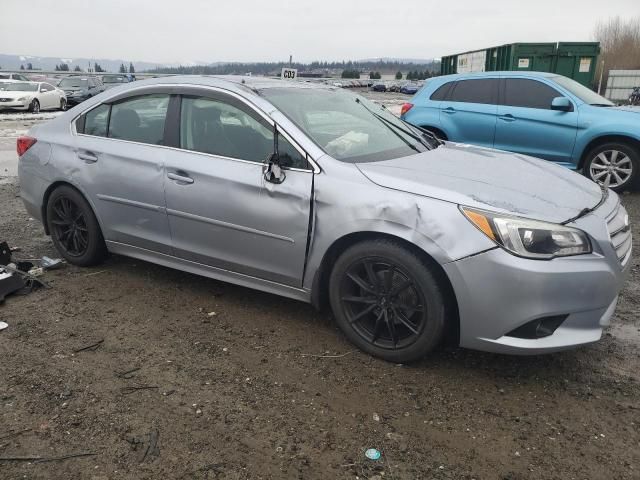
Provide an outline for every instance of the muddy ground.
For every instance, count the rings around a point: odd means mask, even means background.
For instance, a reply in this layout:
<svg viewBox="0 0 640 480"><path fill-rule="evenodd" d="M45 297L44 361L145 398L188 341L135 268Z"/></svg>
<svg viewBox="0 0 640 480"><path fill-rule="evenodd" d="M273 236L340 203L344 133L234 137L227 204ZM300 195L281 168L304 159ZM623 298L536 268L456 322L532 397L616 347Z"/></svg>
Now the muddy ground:
<svg viewBox="0 0 640 480"><path fill-rule="evenodd" d="M640 473L640 272L636 259L614 320L600 343L571 352L538 357L512 357L445 348L411 366L389 364L354 350L335 327L329 314L319 314L309 305L114 255L104 265L87 270L70 266L45 274L50 287L25 296L11 297L0 308L0 319L10 326L0 334L0 479L273 479L288 478L311 479L639 479ZM0 239L22 249L15 257L30 258L57 254L41 226L24 212L15 179L5 173L0 185ZM634 226L636 252L640 235L640 193L623 196ZM365 459L364 450L373 447L383 452L379 461ZM92 455L54 460L75 453ZM95 349L78 350L101 341ZM42 457L45 462L23 458Z"/></svg>

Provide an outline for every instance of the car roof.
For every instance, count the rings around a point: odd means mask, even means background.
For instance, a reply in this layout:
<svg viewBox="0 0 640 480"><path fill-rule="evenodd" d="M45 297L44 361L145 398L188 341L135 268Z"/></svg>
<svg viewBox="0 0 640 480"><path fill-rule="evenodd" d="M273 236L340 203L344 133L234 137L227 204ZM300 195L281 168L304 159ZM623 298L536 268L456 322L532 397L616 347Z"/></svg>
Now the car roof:
<svg viewBox="0 0 640 480"><path fill-rule="evenodd" d="M522 77L522 76L534 78L550 78L558 76L560 75L556 73L532 71L488 71L484 72L477 72L461 73L441 76L435 78L446 80L454 80L460 78L470 78L475 77L479 78L500 76L501 77Z"/></svg>
<svg viewBox="0 0 640 480"><path fill-rule="evenodd" d="M239 93L245 93L249 90L255 93L263 90L277 88L304 89L335 89L334 87L318 82L310 82L298 80L283 80L276 78L243 76L237 75L219 76L193 75L181 76L173 76L161 77L138 81L131 83L129 88L136 88L142 86L147 86L167 84L180 84L197 86L214 87L224 88Z"/></svg>

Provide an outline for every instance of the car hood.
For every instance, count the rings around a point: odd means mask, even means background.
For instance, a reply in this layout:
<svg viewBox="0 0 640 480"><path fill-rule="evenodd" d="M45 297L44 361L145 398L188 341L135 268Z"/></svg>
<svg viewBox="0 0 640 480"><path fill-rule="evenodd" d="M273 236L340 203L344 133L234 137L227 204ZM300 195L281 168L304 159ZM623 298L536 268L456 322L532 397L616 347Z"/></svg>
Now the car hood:
<svg viewBox="0 0 640 480"><path fill-rule="evenodd" d="M585 208L594 208L602 201L603 193L600 186L580 175L567 169L536 158L480 147L447 142L436 149L416 155L380 162L358 163L357 167L369 180L383 187L435 198L463 205L551 222L562 222L580 215Z"/></svg>
<svg viewBox="0 0 640 480"><path fill-rule="evenodd" d="M24 97L33 97L38 92L18 91L0 91L0 97L5 98L7 98L16 99Z"/></svg>
<svg viewBox="0 0 640 480"><path fill-rule="evenodd" d="M625 106L609 107L610 110L619 111L629 112L634 113L640 113L640 106L635 106L627 105Z"/></svg>

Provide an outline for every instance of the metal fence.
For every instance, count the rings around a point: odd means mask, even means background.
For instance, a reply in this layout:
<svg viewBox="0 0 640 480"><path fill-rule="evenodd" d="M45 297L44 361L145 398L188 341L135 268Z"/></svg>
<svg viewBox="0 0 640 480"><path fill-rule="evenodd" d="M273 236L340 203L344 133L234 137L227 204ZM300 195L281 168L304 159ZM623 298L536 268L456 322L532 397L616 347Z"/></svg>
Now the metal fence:
<svg viewBox="0 0 640 480"><path fill-rule="evenodd" d="M610 70L609 73L605 95L606 98L614 102L626 102L631 94L634 87L640 87L640 70Z"/></svg>

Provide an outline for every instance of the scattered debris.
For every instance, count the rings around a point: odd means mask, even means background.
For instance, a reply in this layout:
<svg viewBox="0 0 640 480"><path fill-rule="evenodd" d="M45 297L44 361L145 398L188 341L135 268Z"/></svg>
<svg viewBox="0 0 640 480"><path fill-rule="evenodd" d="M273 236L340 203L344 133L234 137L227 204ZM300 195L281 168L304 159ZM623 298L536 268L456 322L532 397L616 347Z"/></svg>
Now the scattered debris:
<svg viewBox="0 0 640 480"><path fill-rule="evenodd" d="M83 351L92 350L92 351L97 349L104 341L104 339L100 339L100 340L90 345L74 350L73 349L73 353L78 353Z"/></svg>
<svg viewBox="0 0 640 480"><path fill-rule="evenodd" d="M40 261L41 267L45 270L51 270L59 268L64 264L63 260L58 258L54 259L51 258L47 256L43 256L41 260Z"/></svg>
<svg viewBox="0 0 640 480"><path fill-rule="evenodd" d="M214 311L210 312L207 315L210 317L216 316L218 314Z"/></svg>
<svg viewBox="0 0 640 480"><path fill-rule="evenodd" d="M136 392L141 390L154 389L158 389L159 387L160 386L144 385L140 385L136 386L131 386L123 387L121 388L121 392L126 395L128 395Z"/></svg>
<svg viewBox="0 0 640 480"><path fill-rule="evenodd" d="M0 244L0 304L10 294L24 295L29 293L40 286L49 286L43 281L37 278L45 272L42 267L34 267L34 264L28 261L13 261L11 253L16 250L9 247L6 240ZM53 259L48 260L55 262Z"/></svg>
<svg viewBox="0 0 640 480"><path fill-rule="evenodd" d="M3 330L7 328L8 326L8 324L4 322L1 322L0 320L0 330Z"/></svg>
<svg viewBox="0 0 640 480"><path fill-rule="evenodd" d="M141 369L142 368L138 367L122 372L117 372L116 370L115 374L116 376L124 379L128 379L133 378L133 374Z"/></svg>
<svg viewBox="0 0 640 480"><path fill-rule="evenodd" d="M381 452L378 450L374 448L370 448L365 451L365 455L368 459L373 460L379 460L381 456Z"/></svg>
<svg viewBox="0 0 640 480"><path fill-rule="evenodd" d="M127 442L131 444L134 450L140 450L139 463L144 463L150 456L157 457L160 453L158 444L159 434L158 430L153 430L148 434L144 435L141 437L127 437Z"/></svg>
<svg viewBox="0 0 640 480"><path fill-rule="evenodd" d="M306 357L325 358L341 358L351 354L358 351L354 349L343 354L336 355L320 354L301 354L302 357Z"/></svg>
<svg viewBox="0 0 640 480"><path fill-rule="evenodd" d="M379 422L380 420L380 416L376 413L374 412L372 416L374 421Z"/></svg>
<svg viewBox="0 0 640 480"><path fill-rule="evenodd" d="M90 456L94 456L98 453L88 452L82 452L84 453L71 454L62 456L54 457L29 456L19 457L0 457L0 462L7 461L23 461L37 463L43 463L55 461L60 461L69 459Z"/></svg>

